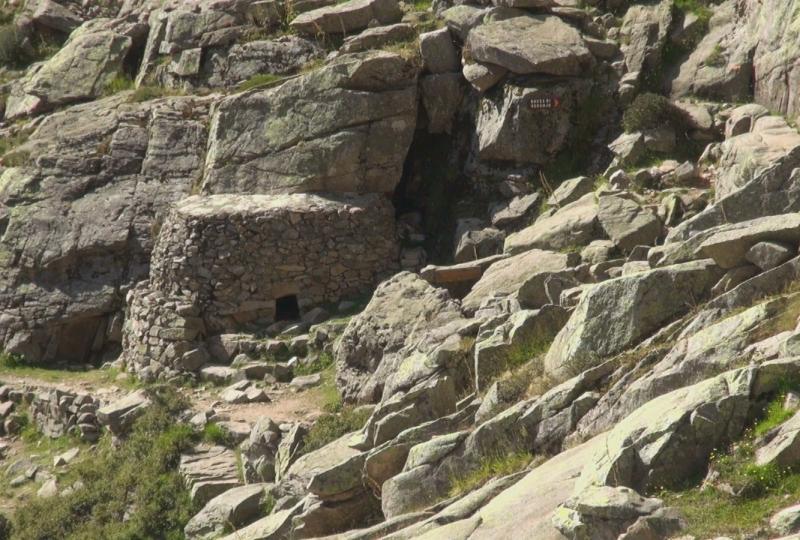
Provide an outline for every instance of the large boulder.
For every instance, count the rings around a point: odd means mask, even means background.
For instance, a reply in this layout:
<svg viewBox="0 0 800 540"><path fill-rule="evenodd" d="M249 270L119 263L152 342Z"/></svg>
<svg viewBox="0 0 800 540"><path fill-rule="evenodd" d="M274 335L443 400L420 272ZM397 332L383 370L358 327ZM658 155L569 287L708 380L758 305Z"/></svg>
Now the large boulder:
<svg viewBox="0 0 800 540"><path fill-rule="evenodd" d="M335 349L337 369L337 382L345 399L373 402L380 398L387 376L401 359L399 354L406 346L416 344L430 337L430 330L461 322L463 317L457 303L451 299L445 290L436 288L414 274L403 272L382 283L377 289L365 310L350 321Z"/></svg>
<svg viewBox="0 0 800 540"><path fill-rule="evenodd" d="M241 485L238 475L237 457L233 450L220 446L199 445L181 456L178 470L189 489L192 502L202 507L216 497L228 491Z"/></svg>
<svg viewBox="0 0 800 540"><path fill-rule="evenodd" d="M622 50L628 73L644 75L660 67L662 53L672 21L672 3L668 1L662 1L658 3L632 5L625 13L620 30L620 40L624 43Z"/></svg>
<svg viewBox="0 0 800 540"><path fill-rule="evenodd" d="M627 252L640 245L648 246L654 244L661 234L662 230L662 225L659 219L650 211L642 207L630 196L623 193L600 196L598 202L598 217L600 224L610 238L621 251Z"/></svg>
<svg viewBox="0 0 800 540"><path fill-rule="evenodd" d="M42 65L31 70L27 76L11 91L6 106L6 118L11 119L22 115L47 111L66 104L101 96L110 82L122 72L123 63L134 41L130 36L106 27L104 20L98 19L85 24L73 32L66 44L51 58ZM36 103L33 107L26 106L29 103Z"/></svg>
<svg viewBox="0 0 800 540"><path fill-rule="evenodd" d="M574 270L570 269L577 264L578 257L574 254L567 254L533 249L497 262L490 266L461 303L467 313L473 313L489 298L502 296L519 302L520 306L527 309L534 309L549 303L555 303L554 299L548 298L546 284L548 280L558 278L568 281L573 281Z"/></svg>
<svg viewBox="0 0 800 540"><path fill-rule="evenodd" d="M574 123L578 122L579 107L590 91L591 81L584 79L542 81L529 85L504 84L483 95L478 110L475 132L477 143L477 154L480 159L542 164L549 162L569 143L574 134Z"/></svg>
<svg viewBox="0 0 800 540"><path fill-rule="evenodd" d="M682 242L702 231L726 224L739 223L762 217L800 211L800 147L796 147L784 156L779 158L760 172L756 172L751 180L718 199L715 203L696 215L672 228L667 236L667 243Z"/></svg>
<svg viewBox="0 0 800 540"><path fill-rule="evenodd" d="M212 499L188 522L184 529L186 538L198 540L209 540L217 538L229 527L239 528L261 514L261 506L266 495L265 490L270 484L251 484L228 490Z"/></svg>
<svg viewBox="0 0 800 540"><path fill-rule="evenodd" d="M751 130L723 141L719 148L719 157L716 161L717 176L715 184L716 201L718 201L749 182L778 161L800 147L800 134L781 117L775 116L764 116L754 120Z"/></svg>
<svg viewBox="0 0 800 540"><path fill-rule="evenodd" d="M415 69L399 55L384 51L344 55L319 70L288 81L276 88L238 94L225 99L218 104L210 126L208 151L202 190L209 193L247 192L276 193L317 191L391 193L400 179L403 163L414 133L417 103Z"/></svg>
<svg viewBox="0 0 800 540"><path fill-rule="evenodd" d="M597 364L604 358L626 350L657 330L665 323L688 310L691 305L702 300L723 274L712 260L700 260L620 277L603 282L586 289L570 319L555 339L545 359L546 370L553 375L563 378Z"/></svg>
<svg viewBox="0 0 800 540"><path fill-rule="evenodd" d="M391 24L399 22L402 17L402 12L396 0L350 0L343 3L325 7L303 13L292 20L290 26L300 33L314 36L320 33L327 34L349 34L367 28L374 19L383 24Z"/></svg>
<svg viewBox="0 0 800 540"><path fill-rule="evenodd" d="M797 466L800 461L800 414L796 413L791 418L782 424L769 442L756 451L756 463L759 465L773 464L783 470Z"/></svg>
<svg viewBox="0 0 800 540"><path fill-rule="evenodd" d="M797 252L797 246L800 241L800 215L794 213L760 218L741 223L735 228L721 227L701 244L700 248L704 256L712 258L721 268L730 269L747 264L749 250L763 241L771 241L786 242L792 245L793 254Z"/></svg>
<svg viewBox="0 0 800 540"><path fill-rule="evenodd" d="M679 531L685 525L672 513L665 511L661 499L643 497L633 490L626 487L593 486L568 499L553 515L553 523L569 540L582 540L588 538L595 540L610 540L640 538L634 531L644 527L651 535L658 534L661 539Z"/></svg>
<svg viewBox="0 0 800 540"><path fill-rule="evenodd" d="M150 407L152 403L147 393L143 390L139 390L129 394L121 399L114 401L104 406L97 410L97 418L99 423L108 428L111 433L118 436L124 434L132 425L134 421Z"/></svg>
<svg viewBox="0 0 800 540"><path fill-rule="evenodd" d="M536 15L515 17L481 25L469 33L466 44L472 58L478 62L499 65L516 74L540 74L570 76L580 75L587 66L591 65L592 57L579 32L555 15Z"/></svg>
<svg viewBox="0 0 800 540"><path fill-rule="evenodd" d="M511 254L516 254L532 249L558 250L585 245L600 236L598 218L598 205L593 193L588 193L576 201L564 206L554 213L541 216L534 224L522 230L507 237L504 246L504 252Z"/></svg>

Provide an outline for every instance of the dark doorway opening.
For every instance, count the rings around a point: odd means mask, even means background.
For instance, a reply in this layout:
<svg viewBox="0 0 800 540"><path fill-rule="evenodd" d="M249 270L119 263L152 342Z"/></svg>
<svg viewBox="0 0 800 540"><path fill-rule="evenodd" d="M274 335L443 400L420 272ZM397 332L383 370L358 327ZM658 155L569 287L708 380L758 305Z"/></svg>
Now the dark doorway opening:
<svg viewBox="0 0 800 540"><path fill-rule="evenodd" d="M295 295L289 295L276 299L275 310L275 321L290 321L300 319L300 311L297 296Z"/></svg>

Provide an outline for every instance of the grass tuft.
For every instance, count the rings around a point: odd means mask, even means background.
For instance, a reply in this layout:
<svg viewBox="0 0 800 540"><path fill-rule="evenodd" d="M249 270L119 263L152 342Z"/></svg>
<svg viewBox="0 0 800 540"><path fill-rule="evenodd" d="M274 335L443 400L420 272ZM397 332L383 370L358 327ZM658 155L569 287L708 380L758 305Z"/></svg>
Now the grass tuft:
<svg viewBox="0 0 800 540"><path fill-rule="evenodd" d="M285 77L272 74L258 74L243 82L237 86L238 91L245 91L273 84L285 79Z"/></svg>
<svg viewBox="0 0 800 540"><path fill-rule="evenodd" d="M231 434L216 423L211 422L205 425L202 436L204 441L212 444L230 447L234 446L234 442Z"/></svg>
<svg viewBox="0 0 800 540"><path fill-rule="evenodd" d="M110 96L129 89L133 88L134 82L131 77L125 74L118 74L107 84L103 92L104 96Z"/></svg>
<svg viewBox="0 0 800 540"><path fill-rule="evenodd" d="M294 368L294 376L303 376L322 372L329 369L333 366L334 362L333 356L328 351L322 351L311 363L305 364L298 363Z"/></svg>
<svg viewBox="0 0 800 540"><path fill-rule="evenodd" d="M493 478L505 476L518 472L526 468L534 460L534 456L527 452L510 452L501 454L485 457L476 469L465 475L456 477L452 479L449 495L455 497L464 495L483 485Z"/></svg>

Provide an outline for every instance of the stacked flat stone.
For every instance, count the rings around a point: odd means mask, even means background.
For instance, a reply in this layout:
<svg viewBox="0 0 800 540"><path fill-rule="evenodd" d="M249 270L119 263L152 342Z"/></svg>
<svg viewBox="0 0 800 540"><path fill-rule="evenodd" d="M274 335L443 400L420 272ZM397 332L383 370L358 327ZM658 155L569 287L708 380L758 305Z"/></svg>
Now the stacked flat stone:
<svg viewBox="0 0 800 540"><path fill-rule="evenodd" d="M183 371L194 371L208 359L203 340L205 328L198 309L181 298L167 296L157 290L150 289L148 282L143 282L129 292L127 300L128 314L123 333L124 358L127 365L143 379L148 380L161 375L166 378Z"/></svg>
<svg viewBox="0 0 800 540"><path fill-rule="evenodd" d="M183 297L199 306L210 331L234 330L247 320L274 317L275 298L295 294L301 307L327 302L337 302L343 298L367 292L382 278L397 268L398 250L395 235L393 207L385 197L378 195L338 195L295 194L278 196L258 195L218 195L206 197L191 197L177 204L164 224L154 251L151 272L151 287L166 294Z"/></svg>
<svg viewBox="0 0 800 540"><path fill-rule="evenodd" d="M39 390L22 388L4 387L0 390L0 410L11 410L10 402L20 406L23 402L28 402L32 419L38 430L43 434L53 439L73 432L86 442L95 442L101 434L101 429L96 416L96 412L101 405L100 400L86 393L75 393L54 389Z"/></svg>
<svg viewBox="0 0 800 540"><path fill-rule="evenodd" d="M127 322L123 337L126 364L141 375L151 373L166 379L175 371L196 371L209 356L202 342L220 334L241 331L249 322L264 326L275 320L277 298L294 295L301 310L324 303L333 303L371 291L375 285L398 269L399 251L394 220L394 210L389 200L382 194L292 194L288 195L228 195L194 196L177 203L163 224L153 253L150 281L139 285L129 293Z"/></svg>

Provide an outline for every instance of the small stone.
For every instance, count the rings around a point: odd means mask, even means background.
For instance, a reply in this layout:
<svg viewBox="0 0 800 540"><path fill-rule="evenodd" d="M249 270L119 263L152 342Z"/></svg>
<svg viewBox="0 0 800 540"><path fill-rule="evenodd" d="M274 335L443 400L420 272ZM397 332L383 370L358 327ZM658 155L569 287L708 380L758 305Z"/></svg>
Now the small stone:
<svg viewBox="0 0 800 540"><path fill-rule="evenodd" d="M291 381L290 385L295 389L299 391L306 390L316 386L321 383L321 374L317 373L309 375L296 377Z"/></svg>
<svg viewBox="0 0 800 540"><path fill-rule="evenodd" d="M54 467L62 466L68 464L74 460L80 452L80 450L77 446L59 455L54 458Z"/></svg>
<svg viewBox="0 0 800 540"><path fill-rule="evenodd" d="M748 251L745 256L746 260L754 264L765 271L776 267L792 258L796 254L797 250L795 247L776 242L765 241L754 244Z"/></svg>
<svg viewBox="0 0 800 540"><path fill-rule="evenodd" d="M54 478L52 478L43 484L37 492L37 496L41 498L47 498L56 496L58 493L57 480Z"/></svg>

